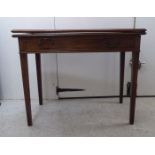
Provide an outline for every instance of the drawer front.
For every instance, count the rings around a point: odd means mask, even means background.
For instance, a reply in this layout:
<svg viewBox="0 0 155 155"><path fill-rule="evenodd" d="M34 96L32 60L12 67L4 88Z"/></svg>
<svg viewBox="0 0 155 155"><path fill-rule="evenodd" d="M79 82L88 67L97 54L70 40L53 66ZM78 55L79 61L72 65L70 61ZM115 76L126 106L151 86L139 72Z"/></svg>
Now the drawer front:
<svg viewBox="0 0 155 155"><path fill-rule="evenodd" d="M53 37L35 37L37 38L31 37L19 38L20 46L20 51L23 52L32 52L30 53L37 52L45 52L54 53L58 52L62 53L77 52L105 52L112 51L110 52L125 51L138 50L139 46L139 37L131 36L116 36L112 37L98 36L55 36Z"/></svg>
<svg viewBox="0 0 155 155"><path fill-rule="evenodd" d="M54 49L53 43L54 43L52 39L50 38L35 38L31 37L33 38L20 38L19 40L20 46L20 50L23 51L29 52L46 51L53 49Z"/></svg>

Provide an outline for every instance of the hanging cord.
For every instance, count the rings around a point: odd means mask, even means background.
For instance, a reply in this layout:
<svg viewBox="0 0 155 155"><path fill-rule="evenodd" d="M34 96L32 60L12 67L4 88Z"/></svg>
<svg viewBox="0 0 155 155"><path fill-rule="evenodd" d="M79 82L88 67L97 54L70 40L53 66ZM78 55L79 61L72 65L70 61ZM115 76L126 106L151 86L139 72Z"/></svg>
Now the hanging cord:
<svg viewBox="0 0 155 155"><path fill-rule="evenodd" d="M134 17L134 21L133 26L134 30L136 27L136 17Z"/></svg>
<svg viewBox="0 0 155 155"><path fill-rule="evenodd" d="M58 62L58 54L56 52L56 75L57 83L56 90L58 86L59 88L59 75L58 74L59 72L58 67L59 69ZM54 19L54 30L56 30L56 29L55 16ZM57 96L59 100L59 94L57 92Z"/></svg>

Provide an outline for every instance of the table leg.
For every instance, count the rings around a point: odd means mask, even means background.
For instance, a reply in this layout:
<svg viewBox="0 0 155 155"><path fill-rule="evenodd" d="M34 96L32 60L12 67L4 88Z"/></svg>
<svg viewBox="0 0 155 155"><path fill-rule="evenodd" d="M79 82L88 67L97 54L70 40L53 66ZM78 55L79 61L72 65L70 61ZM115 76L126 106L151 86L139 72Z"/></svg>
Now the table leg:
<svg viewBox="0 0 155 155"><path fill-rule="evenodd" d="M139 56L139 51L136 51L132 52L132 64L131 79L131 92L130 107L130 121L129 119L130 124L134 124L135 111L136 101L137 85L138 68Z"/></svg>
<svg viewBox="0 0 155 155"><path fill-rule="evenodd" d="M25 101L26 111L27 119L27 123L30 127L32 125L32 121L31 106L30 96L29 81L28 66L27 54L23 53L20 54L21 67L22 75L23 83L24 93Z"/></svg>
<svg viewBox="0 0 155 155"><path fill-rule="evenodd" d="M125 52L120 52L120 96L119 100L120 98L120 103L123 103L123 95L124 81L124 75L125 61Z"/></svg>
<svg viewBox="0 0 155 155"><path fill-rule="evenodd" d="M39 100L39 104L42 105L43 104L42 101L42 84L41 71L41 58L40 53L36 53L38 54L35 54L36 62L36 66L37 76L38 90Z"/></svg>

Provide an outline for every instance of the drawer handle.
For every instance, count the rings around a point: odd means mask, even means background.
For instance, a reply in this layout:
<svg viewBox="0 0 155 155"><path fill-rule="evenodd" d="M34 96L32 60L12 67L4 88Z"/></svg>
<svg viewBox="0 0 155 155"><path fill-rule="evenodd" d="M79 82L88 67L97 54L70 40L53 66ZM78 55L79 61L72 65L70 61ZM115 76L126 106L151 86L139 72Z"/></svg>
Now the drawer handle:
<svg viewBox="0 0 155 155"><path fill-rule="evenodd" d="M45 50L50 48L51 46L52 43L53 45L52 40L52 39L47 38L43 38L39 40L39 45L38 43L39 47L39 48L44 49L45 49Z"/></svg>
<svg viewBox="0 0 155 155"><path fill-rule="evenodd" d="M109 48L114 48L120 45L120 44L119 40L113 41L108 41L110 40L106 41L105 40L105 45Z"/></svg>

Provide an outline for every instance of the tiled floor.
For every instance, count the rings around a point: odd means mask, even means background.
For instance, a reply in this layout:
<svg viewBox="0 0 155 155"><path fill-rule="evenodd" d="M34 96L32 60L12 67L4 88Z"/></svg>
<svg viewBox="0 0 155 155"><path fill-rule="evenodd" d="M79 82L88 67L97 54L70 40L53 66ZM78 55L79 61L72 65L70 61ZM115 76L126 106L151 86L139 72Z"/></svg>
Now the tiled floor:
<svg viewBox="0 0 155 155"><path fill-rule="evenodd" d="M24 101L6 101L8 100L2 101L2 105L0 107L0 136L51 136L49 137L58 136L71 136L75 137L88 136L107 136L105 137L114 136L155 136L155 98L137 98L136 117L135 121L135 125L128 125L129 113L129 99L125 98L124 103L119 105L117 98L113 99L94 99L72 100L51 100L49 101L45 100L43 106L39 106L37 100L32 100L33 123L33 127L28 127L26 123L25 110Z"/></svg>

